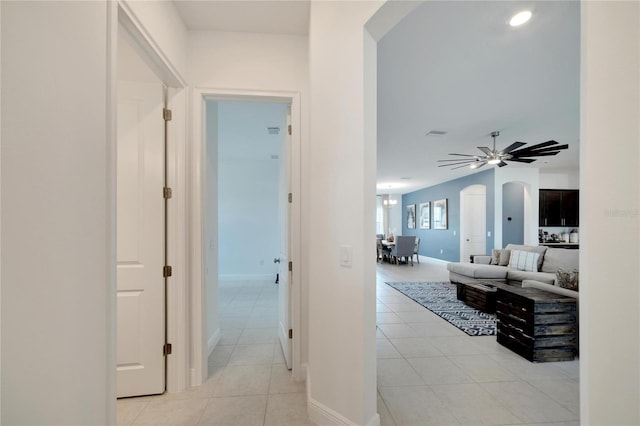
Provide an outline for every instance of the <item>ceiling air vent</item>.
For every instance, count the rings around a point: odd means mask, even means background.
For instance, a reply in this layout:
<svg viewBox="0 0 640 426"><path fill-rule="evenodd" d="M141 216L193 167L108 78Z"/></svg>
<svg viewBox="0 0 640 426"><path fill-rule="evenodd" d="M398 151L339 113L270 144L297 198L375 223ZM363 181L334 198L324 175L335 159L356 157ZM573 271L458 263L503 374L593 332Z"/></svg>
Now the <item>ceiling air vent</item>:
<svg viewBox="0 0 640 426"><path fill-rule="evenodd" d="M448 133L447 131L437 130L431 130L425 135L428 136L433 136L437 137L438 136L442 136Z"/></svg>
<svg viewBox="0 0 640 426"><path fill-rule="evenodd" d="M267 130L268 130L268 134L273 135L278 135L280 131L280 128L278 127L268 127Z"/></svg>

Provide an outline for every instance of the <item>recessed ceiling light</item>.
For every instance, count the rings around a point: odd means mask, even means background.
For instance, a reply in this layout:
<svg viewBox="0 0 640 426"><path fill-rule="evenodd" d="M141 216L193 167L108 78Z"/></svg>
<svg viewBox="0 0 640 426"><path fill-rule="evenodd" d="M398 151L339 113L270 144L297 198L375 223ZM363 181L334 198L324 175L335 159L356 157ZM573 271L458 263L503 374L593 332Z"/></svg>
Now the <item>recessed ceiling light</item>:
<svg viewBox="0 0 640 426"><path fill-rule="evenodd" d="M513 16L510 21L510 25L516 27L514 26L519 26L527 22L531 18L532 14L530 11L522 11Z"/></svg>

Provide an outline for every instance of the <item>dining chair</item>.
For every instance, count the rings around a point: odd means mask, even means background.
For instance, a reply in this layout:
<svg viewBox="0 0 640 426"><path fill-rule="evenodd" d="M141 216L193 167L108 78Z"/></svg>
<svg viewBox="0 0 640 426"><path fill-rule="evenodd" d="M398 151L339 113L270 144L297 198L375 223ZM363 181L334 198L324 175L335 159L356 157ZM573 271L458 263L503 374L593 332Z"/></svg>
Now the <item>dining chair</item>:
<svg viewBox="0 0 640 426"><path fill-rule="evenodd" d="M416 257L417 262L419 265L419 253L420 237L416 237L414 249L413 255L417 256Z"/></svg>
<svg viewBox="0 0 640 426"><path fill-rule="evenodd" d="M397 236L395 239L395 245L391 251L391 256L395 261L396 265L403 257L407 262L411 261L411 265L413 266L413 256L415 244L415 236Z"/></svg>
<svg viewBox="0 0 640 426"><path fill-rule="evenodd" d="M377 245L376 252L376 261L380 260L382 263L387 256L388 258L390 254L390 250L389 248L384 246L382 242L382 238L377 238L376 241L376 247Z"/></svg>

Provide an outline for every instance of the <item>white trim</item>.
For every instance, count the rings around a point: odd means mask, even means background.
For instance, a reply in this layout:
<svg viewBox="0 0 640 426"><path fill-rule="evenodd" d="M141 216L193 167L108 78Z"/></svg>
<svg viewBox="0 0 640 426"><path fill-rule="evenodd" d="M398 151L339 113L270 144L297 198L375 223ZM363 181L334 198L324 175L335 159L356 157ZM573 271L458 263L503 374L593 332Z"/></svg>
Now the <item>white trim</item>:
<svg viewBox="0 0 640 426"><path fill-rule="evenodd" d="M208 342L208 355L210 356L213 351L219 342L221 337L221 332L219 328L217 328L213 334L209 337Z"/></svg>
<svg viewBox="0 0 640 426"><path fill-rule="evenodd" d="M430 257L426 256L421 256L431 261L444 264L445 265L452 262L450 262L450 261L437 258Z"/></svg>
<svg viewBox="0 0 640 426"><path fill-rule="evenodd" d="M205 156L204 143L204 98L198 90L191 89L191 115L193 122L192 133L188 139L187 154L188 163L187 168L191 172L188 177L187 204L190 208L188 212L189 224L188 232L189 242L189 274L191 286L191 313L190 317L191 327L191 333L190 352L192 357L191 362L191 386L199 386L205 381L208 373L207 368L207 349L205 345L206 340L205 279L204 266L205 262L204 231L204 187L202 182L206 175L206 170L204 166ZM217 281L217 271L210 271L213 275Z"/></svg>
<svg viewBox="0 0 640 426"><path fill-rule="evenodd" d="M167 86L182 88L187 87L186 81L177 69L171 62L132 10L129 4L129 0L118 0L118 21L133 37L134 46L138 51L142 58Z"/></svg>
<svg viewBox="0 0 640 426"><path fill-rule="evenodd" d="M290 249L290 258L294 266L291 276L292 328L300 331L294 334L292 343L293 351L292 374L295 380L300 378L301 362L301 315L301 292L300 287L302 282L301 231L301 108L299 92L281 91L235 90L197 87L191 90L191 111L193 119L192 134L188 141L189 161L188 168L191 172L187 193L192 197L186 202L191 208L189 213L190 263L189 269L192 286L191 297L192 308L191 312L192 336L191 347L193 372L191 385L196 386L206 380L207 370L205 341L206 320L204 268L205 250L203 236L205 231L203 210L204 190L203 180L205 176L204 159L205 153L204 124L203 115L205 111L204 104L205 100L236 100L278 103L289 103L291 107L292 131L292 158L291 165L293 202L291 216L293 236ZM216 270L214 277L218 280Z"/></svg>
<svg viewBox="0 0 640 426"><path fill-rule="evenodd" d="M187 122L186 117L187 105L185 89L168 88L168 106L173 112L173 118L169 125L168 146L168 177L169 185L174 189L168 212L168 258L175 274L170 278L167 291L168 323L167 336L173 350L171 355L167 359L167 391L172 393L183 391L189 386L188 377L189 357L189 324L185 317L189 309L188 298L187 251L188 245L187 237L186 186L185 166L186 160L185 143Z"/></svg>
<svg viewBox="0 0 640 426"><path fill-rule="evenodd" d="M108 220L107 229L107 241L109 248L107 262L107 281L108 285L107 294L107 334L109 341L107 348L106 382L108 399L106 403L106 418L107 424L114 424L117 417L117 372L116 368L117 358L117 274L116 266L117 258L117 119L118 31L118 12L115 3L107 2L107 31L106 36L107 44L106 112L107 170L107 216Z"/></svg>
<svg viewBox="0 0 640 426"><path fill-rule="evenodd" d="M306 363L304 366L306 375L307 403L307 410L309 419L319 425L355 426L358 424L352 422L340 414L314 399L310 395L310 378ZM380 415L377 413L364 425L369 426L380 426Z"/></svg>

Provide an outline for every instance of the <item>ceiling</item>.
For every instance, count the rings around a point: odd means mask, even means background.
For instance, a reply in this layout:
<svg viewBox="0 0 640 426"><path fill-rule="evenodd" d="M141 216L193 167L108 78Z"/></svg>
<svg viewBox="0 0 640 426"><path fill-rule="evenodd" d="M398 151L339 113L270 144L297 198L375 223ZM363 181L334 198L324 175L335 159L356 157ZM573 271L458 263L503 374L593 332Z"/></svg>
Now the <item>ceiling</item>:
<svg viewBox="0 0 640 426"><path fill-rule="evenodd" d="M218 1L196 0L174 0L177 10L188 29L193 30L226 31L277 34L291 34L308 35L310 0L238 0Z"/></svg>
<svg viewBox="0 0 640 426"><path fill-rule="evenodd" d="M544 157L529 165L511 163L505 167L577 168L579 164L579 61L580 13L578 1L429 1L418 7L378 43L378 193L404 193L495 167L488 165L476 171L465 168L454 170L439 166L437 160L452 158L448 153L481 154L477 146L492 146L491 132L497 130L501 133L495 142L498 149L518 140L530 145L553 139L570 147L553 157ZM308 34L310 0L275 1L206 1L174 0L179 13L189 30L209 30L280 34ZM511 16L522 9L531 9L534 17L526 24L515 29L507 24ZM426 136L432 130L448 132L442 136Z"/></svg>
<svg viewBox="0 0 640 426"><path fill-rule="evenodd" d="M510 164L506 167L578 168L579 162L579 2L533 1L526 2L504 1L434 1L424 3L383 38L378 45L378 193L404 193L495 167L488 165L475 171L466 167L456 170L439 166L437 160L454 158L447 153L481 154L477 146L492 146L491 131L501 131L495 146L502 149L516 140L530 145L553 139L563 144L569 144L569 149L551 157L542 157L530 165ZM511 16L525 8L534 12L531 20L520 28L507 25ZM426 136L432 130L448 132L443 136Z"/></svg>

